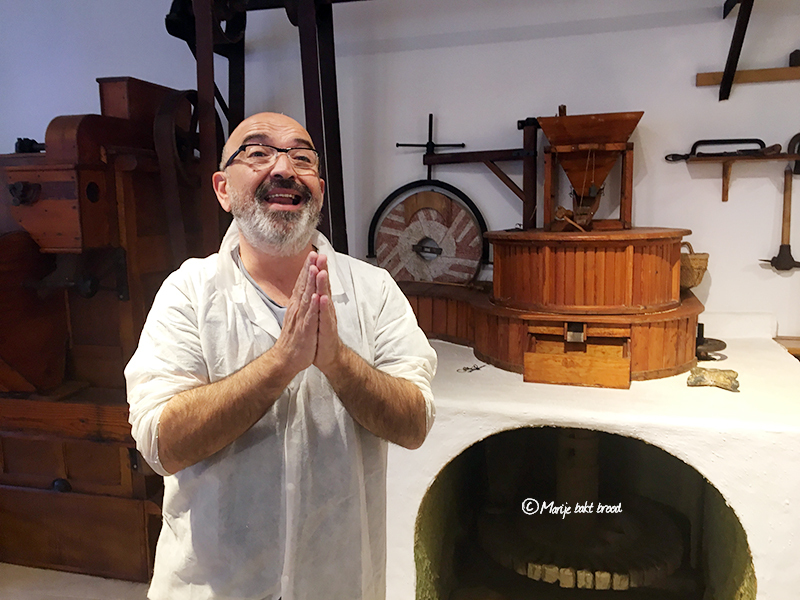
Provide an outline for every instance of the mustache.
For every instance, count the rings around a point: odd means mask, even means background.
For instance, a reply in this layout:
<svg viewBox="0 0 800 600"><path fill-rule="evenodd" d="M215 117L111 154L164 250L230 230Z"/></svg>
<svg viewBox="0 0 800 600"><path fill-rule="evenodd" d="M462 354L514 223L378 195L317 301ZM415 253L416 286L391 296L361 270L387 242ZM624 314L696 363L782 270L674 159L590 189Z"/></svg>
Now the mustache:
<svg viewBox="0 0 800 600"><path fill-rule="evenodd" d="M291 179L277 181L271 180L262 182L255 191L254 195L255 199L261 202L265 200L271 191L275 189L290 190L297 193L300 197L302 202L307 202L312 198L312 194L309 188L301 182Z"/></svg>

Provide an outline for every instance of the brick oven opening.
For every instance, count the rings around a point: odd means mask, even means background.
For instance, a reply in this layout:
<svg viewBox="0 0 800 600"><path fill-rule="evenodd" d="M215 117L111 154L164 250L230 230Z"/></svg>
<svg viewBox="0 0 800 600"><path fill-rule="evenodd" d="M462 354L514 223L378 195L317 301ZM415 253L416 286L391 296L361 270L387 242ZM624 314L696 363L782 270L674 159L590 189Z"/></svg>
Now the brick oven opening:
<svg viewBox="0 0 800 600"><path fill-rule="evenodd" d="M659 448L636 439L584 429L541 427L508 430L473 444L442 469L424 497L418 513L415 536L416 596L418 600L456 600L601 599L609 597L632 600L748 600L756 597L756 581L746 534L736 515L716 488L691 466Z"/></svg>

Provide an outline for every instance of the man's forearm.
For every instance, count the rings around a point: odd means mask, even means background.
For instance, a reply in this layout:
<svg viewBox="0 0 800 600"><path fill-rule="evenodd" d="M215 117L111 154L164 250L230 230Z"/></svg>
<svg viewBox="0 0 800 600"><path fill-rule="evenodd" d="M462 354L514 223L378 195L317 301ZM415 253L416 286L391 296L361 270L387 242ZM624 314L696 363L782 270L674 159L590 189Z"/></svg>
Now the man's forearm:
<svg viewBox="0 0 800 600"><path fill-rule="evenodd" d="M275 352L269 351L237 372L219 381L179 393L166 404L159 422L158 448L160 461L166 471L174 473L207 458L231 443L247 431L267 412L290 382L294 375Z"/></svg>
<svg viewBox="0 0 800 600"><path fill-rule="evenodd" d="M389 375L374 368L348 347L343 345L339 358L325 370L325 374L337 395L354 420L377 436L410 449L415 449L422 444L427 434L426 405L422 392L410 381Z"/></svg>

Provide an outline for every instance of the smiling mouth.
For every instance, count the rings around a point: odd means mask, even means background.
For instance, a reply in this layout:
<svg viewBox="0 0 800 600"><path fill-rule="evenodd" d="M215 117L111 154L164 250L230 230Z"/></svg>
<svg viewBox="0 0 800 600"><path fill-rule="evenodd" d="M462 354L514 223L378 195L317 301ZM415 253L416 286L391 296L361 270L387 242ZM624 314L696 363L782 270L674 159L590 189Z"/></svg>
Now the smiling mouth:
<svg viewBox="0 0 800 600"><path fill-rule="evenodd" d="M298 206L306 203L311 199L312 195L309 189L299 182L290 181L272 182L268 181L262 183L255 192L255 197L258 201L277 206Z"/></svg>
<svg viewBox="0 0 800 600"><path fill-rule="evenodd" d="M274 204L289 205L297 206L303 201L303 197L299 194L283 193L277 193L275 194L268 194L264 199L264 201Z"/></svg>

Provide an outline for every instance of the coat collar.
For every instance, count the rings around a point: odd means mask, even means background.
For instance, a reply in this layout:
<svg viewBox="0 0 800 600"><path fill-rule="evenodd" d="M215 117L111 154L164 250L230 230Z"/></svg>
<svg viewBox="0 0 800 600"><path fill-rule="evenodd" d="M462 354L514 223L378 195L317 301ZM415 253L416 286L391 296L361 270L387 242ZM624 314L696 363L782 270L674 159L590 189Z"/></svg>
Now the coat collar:
<svg viewBox="0 0 800 600"><path fill-rule="evenodd" d="M227 290L232 301L244 311L250 321L275 339L280 335L280 327L276 319L257 292L252 283L248 281L237 265L233 253L239 252L239 230L234 220L228 229L221 243L217 266L217 287L221 290ZM337 302L347 299L336 261L336 253L329 241L319 232L315 230L312 243L319 253L327 256L332 299Z"/></svg>

